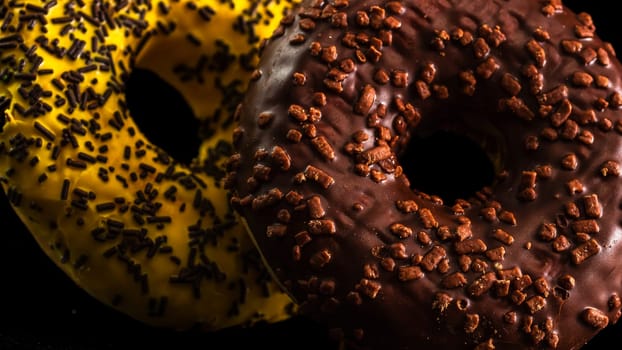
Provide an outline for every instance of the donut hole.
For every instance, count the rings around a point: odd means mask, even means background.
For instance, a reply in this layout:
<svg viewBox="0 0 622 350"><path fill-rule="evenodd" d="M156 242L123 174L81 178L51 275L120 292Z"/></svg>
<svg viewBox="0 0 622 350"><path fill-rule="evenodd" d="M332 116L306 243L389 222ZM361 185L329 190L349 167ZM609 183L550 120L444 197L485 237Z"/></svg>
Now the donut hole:
<svg viewBox="0 0 622 350"><path fill-rule="evenodd" d="M412 136L404 152L400 158L401 165L410 182L412 188L425 193L438 196L443 199L444 203L450 204L459 198L468 198L484 187L492 184L494 179L494 166L490 158L478 143L466 136L450 131L439 130L425 135L416 134Z"/></svg>
<svg viewBox="0 0 622 350"><path fill-rule="evenodd" d="M199 135L200 123L194 116L192 110L178 91L162 79L155 73L147 69L134 68L126 81L126 101L132 117L139 128L152 143L157 145L175 159L185 164L189 164L196 155L201 143Z"/></svg>

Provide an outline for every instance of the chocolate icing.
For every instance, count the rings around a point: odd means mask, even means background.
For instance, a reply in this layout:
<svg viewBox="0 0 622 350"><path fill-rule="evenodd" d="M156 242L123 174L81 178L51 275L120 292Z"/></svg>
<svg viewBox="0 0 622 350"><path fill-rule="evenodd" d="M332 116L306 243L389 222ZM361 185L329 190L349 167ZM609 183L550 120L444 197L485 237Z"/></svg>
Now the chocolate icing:
<svg viewBox="0 0 622 350"><path fill-rule="evenodd" d="M611 46L597 38L590 15L574 13L556 1L494 0L420 0L388 1L307 0L275 33L264 48L256 77L238 111L239 127L235 136L236 153L230 160L227 184L233 191L233 201L277 277L301 306L301 311L331 327L331 332L356 347L408 349L459 348L578 348L621 315L622 273L619 264L621 227L619 162L622 140L620 65ZM443 129L473 138L492 159L496 169L495 181L469 198L446 204L435 195L412 190L400 164L409 161L400 157L412 133L423 134ZM456 169L457 176L475 169Z"/></svg>

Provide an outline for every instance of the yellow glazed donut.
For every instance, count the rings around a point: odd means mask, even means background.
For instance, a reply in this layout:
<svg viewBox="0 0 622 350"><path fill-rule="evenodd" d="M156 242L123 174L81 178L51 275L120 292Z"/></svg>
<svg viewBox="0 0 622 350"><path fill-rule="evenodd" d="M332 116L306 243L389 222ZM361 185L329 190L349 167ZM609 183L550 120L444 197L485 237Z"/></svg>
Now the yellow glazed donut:
<svg viewBox="0 0 622 350"><path fill-rule="evenodd" d="M250 78L260 38L269 36L291 3L287 1L158 1L5 0L0 6L0 182L15 211L48 256L78 285L97 299L138 320L161 328L214 330L236 325L251 325L260 320L275 322L288 318L293 310L290 299L271 281L243 227L237 223L221 181L232 133L230 114ZM202 119L212 135L201 147L199 159L188 165L178 163L156 145L150 143L134 123L126 104L124 83L135 67L151 70L181 92L197 118Z"/></svg>

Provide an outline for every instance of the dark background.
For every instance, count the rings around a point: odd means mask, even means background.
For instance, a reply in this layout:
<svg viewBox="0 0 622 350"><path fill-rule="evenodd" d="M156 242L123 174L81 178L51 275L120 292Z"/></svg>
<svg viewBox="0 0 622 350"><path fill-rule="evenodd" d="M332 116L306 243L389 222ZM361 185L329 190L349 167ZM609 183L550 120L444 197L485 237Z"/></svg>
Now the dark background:
<svg viewBox="0 0 622 350"><path fill-rule="evenodd" d="M129 346L139 346L143 348L168 348L180 350L202 348L216 349L233 348L250 344L255 348L290 349L336 349L336 345L328 341L321 327L306 320L296 318L279 324L263 325L247 330L232 329L210 334L196 334L155 331L101 305L77 287L42 254L29 234L8 205L4 194L0 192L0 349L67 350L91 350L114 349ZM597 33L603 38L613 43L614 47L622 50L622 39L615 34L620 27L618 20L619 12L612 10L612 2L604 0L572 0L564 3L576 11L586 11L592 15L597 26ZM611 348L610 344L622 344L622 323L605 329L584 348L595 349ZM198 142L188 145L190 150L197 150ZM158 136L144 130L157 143ZM133 85L142 83L135 80Z"/></svg>

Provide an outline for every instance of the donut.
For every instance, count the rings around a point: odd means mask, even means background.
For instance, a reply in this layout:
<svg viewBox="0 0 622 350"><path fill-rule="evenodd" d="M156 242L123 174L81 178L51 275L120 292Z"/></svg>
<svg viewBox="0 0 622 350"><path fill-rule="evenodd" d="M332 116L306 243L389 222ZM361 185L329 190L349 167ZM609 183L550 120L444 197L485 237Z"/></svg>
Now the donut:
<svg viewBox="0 0 622 350"><path fill-rule="evenodd" d="M232 110L242 94L256 63L259 41L273 30L291 2L225 1L40 1L7 1L0 5L0 184L17 215L25 224L42 250L77 284L97 300L148 325L179 330L211 331L234 326L249 326L261 322L276 322L289 318L295 310L289 297L272 282L243 226L235 219L222 183L226 158L231 154ZM137 67L153 72L180 92L200 121L206 139L190 164L179 163L162 148L150 142L134 122L125 94L127 81ZM176 123L176 115L158 115L171 124ZM197 130L187 130L189 137L199 137Z"/></svg>
<svg viewBox="0 0 622 350"><path fill-rule="evenodd" d="M621 226L620 157L622 148L621 67L611 44L600 39L590 14L570 10L558 0L305 0L275 31L262 49L258 68L235 117L234 151L227 165L226 187L232 189L231 203L242 218L272 273L300 307L300 313L326 325L330 334L355 349L577 349L607 326L617 322L621 314L622 271L619 267ZM450 200L419 187L413 179L423 175L448 178L437 189L485 176L472 159L458 160L448 156L461 150L419 142L437 133L469 139L486 156L491 175L482 185ZM432 167L415 161L419 156L440 157L447 154Z"/></svg>

